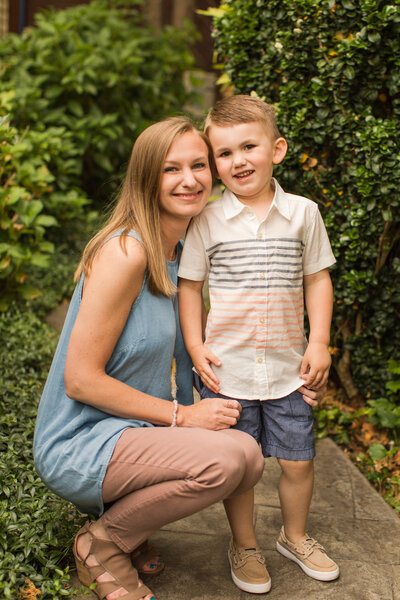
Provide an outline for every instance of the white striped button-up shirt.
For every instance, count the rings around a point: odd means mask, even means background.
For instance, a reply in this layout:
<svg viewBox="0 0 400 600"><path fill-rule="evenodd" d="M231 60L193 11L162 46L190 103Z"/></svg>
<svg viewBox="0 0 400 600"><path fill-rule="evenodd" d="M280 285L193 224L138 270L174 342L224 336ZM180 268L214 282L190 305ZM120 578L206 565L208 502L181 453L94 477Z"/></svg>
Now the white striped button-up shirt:
<svg viewBox="0 0 400 600"><path fill-rule="evenodd" d="M212 367L220 382L220 393L234 398L266 400L280 398L299 388L304 381L299 378L300 366L307 342L304 332L303 276L315 273L332 265L335 261L324 224L316 203L306 198L286 193L274 179L275 195L267 216L261 223L251 208L240 202L232 192L226 189L221 198L209 203L200 215L193 220L187 233L179 269L179 277L199 281L209 280L210 308L206 330L206 343L222 362L222 367Z"/></svg>

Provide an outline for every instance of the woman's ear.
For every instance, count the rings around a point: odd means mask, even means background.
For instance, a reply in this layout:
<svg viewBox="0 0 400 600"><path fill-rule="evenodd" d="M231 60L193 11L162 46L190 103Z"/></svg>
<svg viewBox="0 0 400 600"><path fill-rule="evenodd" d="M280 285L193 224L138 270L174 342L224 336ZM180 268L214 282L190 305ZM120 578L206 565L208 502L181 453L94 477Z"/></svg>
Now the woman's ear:
<svg viewBox="0 0 400 600"><path fill-rule="evenodd" d="M273 157L273 164L279 164L284 158L286 154L287 150L287 143L285 139L286 138L280 137L275 140L274 144Z"/></svg>

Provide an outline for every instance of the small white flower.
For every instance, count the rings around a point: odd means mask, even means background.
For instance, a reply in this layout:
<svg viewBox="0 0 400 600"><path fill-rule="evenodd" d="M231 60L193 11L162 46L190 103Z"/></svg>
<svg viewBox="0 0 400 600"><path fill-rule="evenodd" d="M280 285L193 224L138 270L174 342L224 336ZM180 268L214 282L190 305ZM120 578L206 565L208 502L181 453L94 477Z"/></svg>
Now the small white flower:
<svg viewBox="0 0 400 600"><path fill-rule="evenodd" d="M275 48L279 51L281 51L283 49L283 45L279 42L276 42L275 44Z"/></svg>

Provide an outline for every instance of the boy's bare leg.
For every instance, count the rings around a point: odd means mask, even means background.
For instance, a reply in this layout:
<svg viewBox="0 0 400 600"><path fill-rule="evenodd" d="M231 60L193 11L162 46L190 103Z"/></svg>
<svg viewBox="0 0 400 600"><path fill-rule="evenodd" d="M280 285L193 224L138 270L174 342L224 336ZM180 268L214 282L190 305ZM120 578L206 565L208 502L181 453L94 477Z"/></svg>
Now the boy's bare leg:
<svg viewBox="0 0 400 600"><path fill-rule="evenodd" d="M294 461L278 459L282 471L278 487L282 514L285 534L289 541L295 543L305 538L306 532L307 520L313 489L314 475L313 460L303 461Z"/></svg>
<svg viewBox="0 0 400 600"><path fill-rule="evenodd" d="M224 500L225 509L232 532L232 539L229 547L228 556L230 564L232 580L239 588L247 592L260 594L269 592L271 585L271 579L265 565L265 560L258 546L255 533L253 520L254 498L254 490L251 489L240 495Z"/></svg>
<svg viewBox="0 0 400 600"><path fill-rule="evenodd" d="M254 511L254 490L253 488L238 496L232 497L224 500L224 504L226 512L233 536L233 540L236 545L243 548L251 548L257 546L256 535L255 535L253 515Z"/></svg>

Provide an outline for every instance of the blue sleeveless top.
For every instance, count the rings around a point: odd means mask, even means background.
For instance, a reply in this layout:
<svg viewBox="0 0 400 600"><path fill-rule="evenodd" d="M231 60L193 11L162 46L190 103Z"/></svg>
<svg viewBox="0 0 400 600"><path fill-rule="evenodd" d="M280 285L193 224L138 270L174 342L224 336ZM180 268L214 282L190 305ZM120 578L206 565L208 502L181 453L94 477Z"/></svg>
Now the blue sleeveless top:
<svg viewBox="0 0 400 600"><path fill-rule="evenodd" d="M70 335L80 307L84 278L83 274L75 289L39 406L34 437L34 454L36 470L47 486L60 496L74 503L81 512L101 515L104 510L102 495L102 484L108 464L117 441L124 430L130 427L153 427L151 423L134 419L126 419L113 416L86 404L74 400L66 395L64 379L65 364ZM167 400L172 400L171 389L171 367L173 356L176 361L177 398L180 404L193 404L192 364L184 345L179 323L176 297L154 296L148 289L146 273L140 293L132 306L126 323L106 367L107 374L145 393ZM168 263L171 279L176 285L179 259L182 247L179 243L176 260ZM139 235L133 230L127 234L141 242Z"/></svg>

